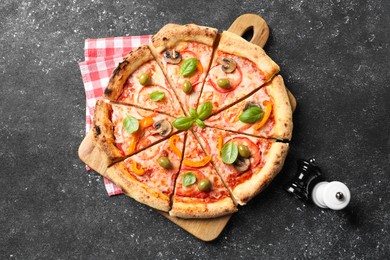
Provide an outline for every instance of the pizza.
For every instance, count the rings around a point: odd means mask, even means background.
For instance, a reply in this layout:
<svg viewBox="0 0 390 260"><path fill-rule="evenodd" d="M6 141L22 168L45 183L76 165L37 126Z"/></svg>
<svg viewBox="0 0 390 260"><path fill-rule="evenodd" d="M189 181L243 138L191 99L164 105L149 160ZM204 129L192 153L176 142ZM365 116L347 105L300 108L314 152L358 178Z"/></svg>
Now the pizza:
<svg viewBox="0 0 390 260"><path fill-rule="evenodd" d="M171 123L174 119L173 117L163 114L134 107L111 103L104 102L103 100L99 100L96 104L94 113L93 124L94 141L96 146L100 148L107 157L107 164L109 165L157 142L177 131L173 128Z"/></svg>
<svg viewBox="0 0 390 260"><path fill-rule="evenodd" d="M211 163L211 157L205 153L193 133L188 131L183 161L176 183L175 194L174 192L172 208L168 213L172 216L188 218L210 218L228 214L237 211L237 209L233 202L227 189Z"/></svg>
<svg viewBox="0 0 390 260"><path fill-rule="evenodd" d="M135 105L144 108L166 113L173 116L178 116L184 114L173 91L147 45L143 45L134 51L129 53L113 72L103 96L106 99L126 104Z"/></svg>
<svg viewBox="0 0 390 260"><path fill-rule="evenodd" d="M290 140L292 136L292 110L282 76L278 75L252 95L204 121L206 125L214 127L265 138L272 138L280 140ZM253 121L251 117L253 113L252 110L261 112L254 115L262 115L261 120Z"/></svg>
<svg viewBox="0 0 390 260"><path fill-rule="evenodd" d="M105 175L121 187L124 193L138 201L156 209L167 212L170 208L170 198L173 192L175 180L180 168L184 143L185 133L183 132L172 136L168 139L144 150L108 168Z"/></svg>
<svg viewBox="0 0 390 260"><path fill-rule="evenodd" d="M157 34L152 37L151 48L160 62L161 66L179 99L183 107L187 108L192 107L196 107L200 96L205 78L209 69L213 51L213 47L217 34L217 29L208 27L200 26L192 24L182 25L168 24L161 29ZM188 108L184 111L188 114Z"/></svg>
<svg viewBox="0 0 390 260"><path fill-rule="evenodd" d="M277 75L279 67L262 49L229 32L224 32L218 37L218 29L191 24L187 25L167 24L153 37L149 46L145 45L129 53L113 72L103 96L96 104L93 121L94 145L101 151L102 157L106 159L107 171L101 174L122 188L125 194L146 205L179 218L212 218L234 213L239 205L244 205L265 188L282 169L292 135L292 110L282 77Z"/></svg>
<svg viewBox="0 0 390 260"><path fill-rule="evenodd" d="M199 102L202 103L208 101L212 102L213 106L213 114L223 109L229 105L246 96L259 88L265 83L269 81L279 70L279 66L270 58L266 54L262 48L258 46L248 42L238 35L225 31L221 35L219 44L215 51L214 56Z"/></svg>
<svg viewBox="0 0 390 260"><path fill-rule="evenodd" d="M264 189L281 169L283 165L288 149L288 144L275 141L277 140L259 138L248 135L239 134L210 127L204 129L197 127L195 133L200 137L200 142L206 151L208 155L212 157L212 161L236 202L241 205L245 205L248 201Z"/></svg>

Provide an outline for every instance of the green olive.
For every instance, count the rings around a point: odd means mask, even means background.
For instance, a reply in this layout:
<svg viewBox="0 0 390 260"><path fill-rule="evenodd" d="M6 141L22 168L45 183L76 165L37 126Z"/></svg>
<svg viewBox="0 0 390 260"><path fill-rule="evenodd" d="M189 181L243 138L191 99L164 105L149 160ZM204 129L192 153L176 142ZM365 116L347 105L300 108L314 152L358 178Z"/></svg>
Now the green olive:
<svg viewBox="0 0 390 260"><path fill-rule="evenodd" d="M150 82L150 78L151 79L149 74L145 73L144 73L140 75L139 79L139 83L142 85L146 85Z"/></svg>
<svg viewBox="0 0 390 260"><path fill-rule="evenodd" d="M250 156L250 152L249 148L245 145L239 145L238 148L239 155L244 158L248 158Z"/></svg>
<svg viewBox="0 0 390 260"><path fill-rule="evenodd" d="M185 80L182 87L182 91L187 94L190 94L192 91L193 86L192 85L190 81L186 80Z"/></svg>
<svg viewBox="0 0 390 260"><path fill-rule="evenodd" d="M163 156L164 157L160 157L158 160L159 165L164 168L166 169L171 168L171 162L168 157Z"/></svg>
<svg viewBox="0 0 390 260"><path fill-rule="evenodd" d="M201 191L209 191L211 188L211 183L209 179L205 178L201 180L198 183L198 189Z"/></svg>
<svg viewBox="0 0 390 260"><path fill-rule="evenodd" d="M217 81L218 86L224 89L226 89L230 88L230 82L228 78L219 78Z"/></svg>

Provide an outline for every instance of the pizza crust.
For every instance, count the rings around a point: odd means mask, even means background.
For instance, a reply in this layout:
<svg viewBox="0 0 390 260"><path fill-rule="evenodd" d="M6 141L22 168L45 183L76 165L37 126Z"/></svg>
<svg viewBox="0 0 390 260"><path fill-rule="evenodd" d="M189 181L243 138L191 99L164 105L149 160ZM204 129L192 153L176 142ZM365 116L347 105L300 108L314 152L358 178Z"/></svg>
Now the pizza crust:
<svg viewBox="0 0 390 260"><path fill-rule="evenodd" d="M218 30L214 28L196 25L194 24L178 25L180 24L168 24L161 28L159 32L152 37L152 41L151 45L156 49L156 53L162 53L165 49L174 47L178 43L181 41L193 41L205 44L209 46L213 46Z"/></svg>
<svg viewBox="0 0 390 260"><path fill-rule="evenodd" d="M196 198L187 198L180 197L179 200L181 201L174 200L172 208L169 212L170 216L173 216L183 218L213 218L233 213L237 211L237 209L234 204L231 198L227 197L212 203L201 202Z"/></svg>
<svg viewBox="0 0 390 260"><path fill-rule="evenodd" d="M232 190L232 194L234 198L240 205L244 205L251 199L266 188L277 174L279 173L283 166L288 150L288 144L279 142L272 143L272 145L268 153L267 161L262 169L258 173L254 173L251 179L237 186Z"/></svg>
<svg viewBox="0 0 390 260"><path fill-rule="evenodd" d="M110 104L107 103L102 100L98 100L95 107L94 114L92 129L94 136L93 140L95 145L106 155L106 161L107 165L111 165L114 162L124 157L122 153L115 145L115 140L113 127L114 127L110 119L110 116L112 108Z"/></svg>
<svg viewBox="0 0 390 260"><path fill-rule="evenodd" d="M268 89L268 94L272 97L273 101L273 112L275 121L274 130L273 136L278 139L283 140L290 140L292 136L292 130L293 126L291 105L288 96L284 82L282 76L278 75L273 79L271 83L273 86Z"/></svg>
<svg viewBox="0 0 390 260"><path fill-rule="evenodd" d="M104 176L109 179L122 189L124 193L139 202L145 204L158 210L168 212L170 208L170 198L169 196L138 181L128 172L123 162L120 162L108 168Z"/></svg>
<svg viewBox="0 0 390 260"><path fill-rule="evenodd" d="M269 81L275 74L279 72L280 68L265 52L262 48L258 46L247 41L241 37L233 33L225 31L221 34L221 38L218 46L218 50L248 59L249 60L256 64L256 65L264 74L266 78L265 81ZM213 63L217 62L216 61L217 56L216 54Z"/></svg>
<svg viewBox="0 0 390 260"><path fill-rule="evenodd" d="M130 52L124 59L116 68L113 72L107 87L104 92L103 97L109 100L114 101L118 99L122 92L126 82L129 76L142 65L150 60L154 59L148 45L143 45L138 48Z"/></svg>

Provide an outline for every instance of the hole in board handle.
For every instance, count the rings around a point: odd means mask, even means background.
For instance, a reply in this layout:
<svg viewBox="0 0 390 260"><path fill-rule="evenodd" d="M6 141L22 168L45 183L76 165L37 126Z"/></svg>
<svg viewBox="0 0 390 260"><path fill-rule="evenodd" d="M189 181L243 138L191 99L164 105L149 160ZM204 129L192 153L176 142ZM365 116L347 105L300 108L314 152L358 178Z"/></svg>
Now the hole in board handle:
<svg viewBox="0 0 390 260"><path fill-rule="evenodd" d="M248 27L246 31L243 33L241 37L248 41L249 43L252 39L254 34L254 28L255 27L251 26L249 27Z"/></svg>

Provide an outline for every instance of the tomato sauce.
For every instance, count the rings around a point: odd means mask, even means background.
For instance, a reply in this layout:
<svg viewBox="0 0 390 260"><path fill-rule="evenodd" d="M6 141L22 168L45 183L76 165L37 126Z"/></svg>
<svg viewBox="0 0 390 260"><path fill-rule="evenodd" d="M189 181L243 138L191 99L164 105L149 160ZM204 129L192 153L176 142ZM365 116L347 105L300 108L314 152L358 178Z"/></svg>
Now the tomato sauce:
<svg viewBox="0 0 390 260"><path fill-rule="evenodd" d="M250 179L253 175L253 171L252 170L248 170L247 172L240 174L241 173L232 174L227 177L227 181L228 185L231 189L233 189L240 184L244 183L245 182Z"/></svg>

